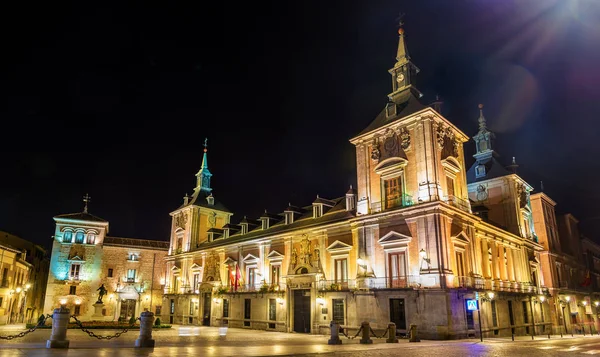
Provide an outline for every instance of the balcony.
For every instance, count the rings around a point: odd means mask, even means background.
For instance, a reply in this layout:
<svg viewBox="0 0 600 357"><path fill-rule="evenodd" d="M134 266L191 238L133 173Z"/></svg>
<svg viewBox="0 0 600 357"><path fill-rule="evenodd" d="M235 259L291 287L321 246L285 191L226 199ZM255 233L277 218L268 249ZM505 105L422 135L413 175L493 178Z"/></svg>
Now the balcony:
<svg viewBox="0 0 600 357"><path fill-rule="evenodd" d="M449 195L445 197L444 201L449 204L466 212L470 212L471 211L470 204L467 200L462 199L453 195Z"/></svg>
<svg viewBox="0 0 600 357"><path fill-rule="evenodd" d="M127 283L135 283L135 278L133 277L127 277L126 280Z"/></svg>
<svg viewBox="0 0 600 357"><path fill-rule="evenodd" d="M407 194L403 194L401 198L392 199L376 202L372 202L370 206L370 213L376 213L388 210L391 210L406 207L413 205L412 196Z"/></svg>

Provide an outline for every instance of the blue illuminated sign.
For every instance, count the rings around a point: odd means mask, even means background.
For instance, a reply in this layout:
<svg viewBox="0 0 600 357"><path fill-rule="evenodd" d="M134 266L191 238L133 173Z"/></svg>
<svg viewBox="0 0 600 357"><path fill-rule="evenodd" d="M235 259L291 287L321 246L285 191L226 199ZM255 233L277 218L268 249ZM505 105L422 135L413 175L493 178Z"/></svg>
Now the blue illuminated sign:
<svg viewBox="0 0 600 357"><path fill-rule="evenodd" d="M467 309L467 310L472 311L477 311L478 309L478 304L477 300L473 299L468 299L467 301L466 299Z"/></svg>

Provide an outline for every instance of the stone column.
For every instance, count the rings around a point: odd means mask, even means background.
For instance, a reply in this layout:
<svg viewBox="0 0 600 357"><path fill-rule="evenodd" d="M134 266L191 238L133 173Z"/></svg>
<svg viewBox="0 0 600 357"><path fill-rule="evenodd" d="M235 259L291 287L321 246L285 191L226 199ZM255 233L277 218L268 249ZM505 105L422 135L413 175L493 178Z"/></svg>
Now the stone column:
<svg viewBox="0 0 600 357"><path fill-rule="evenodd" d="M519 251L518 249L514 249L513 251L512 249L513 263L514 270L515 276L515 280L520 283L523 281L522 276L522 267L520 259Z"/></svg>
<svg viewBox="0 0 600 357"><path fill-rule="evenodd" d="M487 239L483 238L480 239L481 244L481 248L480 253L481 253L482 271L482 276L485 278L492 278L489 262L488 253L488 243Z"/></svg>
<svg viewBox="0 0 600 357"><path fill-rule="evenodd" d="M490 241L492 253L492 264L491 268L492 274L492 279L496 280L500 279L499 270L498 263L499 265L498 258L498 249L496 241L492 241L491 243Z"/></svg>
<svg viewBox="0 0 600 357"><path fill-rule="evenodd" d="M52 331L49 341L47 339L46 348L69 348L69 342L66 338L68 324L70 317L70 310L62 305L61 307L54 310L52 320Z"/></svg>
<svg viewBox="0 0 600 357"><path fill-rule="evenodd" d="M155 340L152 339L152 328L154 320L154 315L151 311L146 311L141 313L140 320L140 334L138 338L135 342L135 348L145 347L149 347L153 348L155 345Z"/></svg>
<svg viewBox="0 0 600 357"><path fill-rule="evenodd" d="M498 245L499 249L499 253L500 257L499 256L500 266L500 272L501 278L504 282L505 281L509 280L508 276L507 261L506 255L509 255L506 251L506 247L504 245L500 244Z"/></svg>
<svg viewBox="0 0 600 357"><path fill-rule="evenodd" d="M515 271L513 259L513 249L508 247L506 257L507 257L508 275L508 279L512 282L516 281L515 280Z"/></svg>

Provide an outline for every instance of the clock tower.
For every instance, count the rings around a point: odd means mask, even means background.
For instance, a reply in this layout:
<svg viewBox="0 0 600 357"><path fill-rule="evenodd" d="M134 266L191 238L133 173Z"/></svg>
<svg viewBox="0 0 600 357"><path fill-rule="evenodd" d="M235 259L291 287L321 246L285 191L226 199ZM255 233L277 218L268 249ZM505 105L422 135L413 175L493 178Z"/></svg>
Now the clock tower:
<svg viewBox="0 0 600 357"><path fill-rule="evenodd" d="M419 73L419 69L411 61L406 47L404 29L400 28L398 31L399 35L399 40L396 58L397 61L394 66L388 71L392 77L392 85L393 91L388 96L391 102L398 104L406 100L406 95L413 94L419 99L423 94L414 87L415 80L415 76Z"/></svg>

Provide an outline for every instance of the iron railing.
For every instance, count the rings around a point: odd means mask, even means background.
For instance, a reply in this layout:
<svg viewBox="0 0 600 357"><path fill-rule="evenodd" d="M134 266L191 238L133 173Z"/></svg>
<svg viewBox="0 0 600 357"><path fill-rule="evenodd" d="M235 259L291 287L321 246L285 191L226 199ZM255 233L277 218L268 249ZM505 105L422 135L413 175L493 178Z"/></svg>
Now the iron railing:
<svg viewBox="0 0 600 357"><path fill-rule="evenodd" d="M445 202L464 211L469 212L470 212L470 205L468 201L460 198L453 195L449 195L445 197Z"/></svg>

